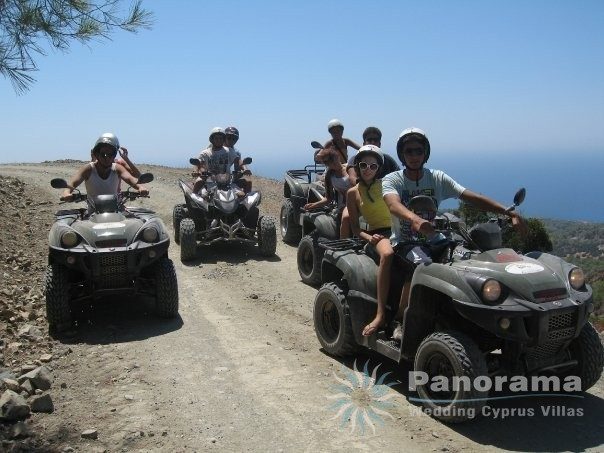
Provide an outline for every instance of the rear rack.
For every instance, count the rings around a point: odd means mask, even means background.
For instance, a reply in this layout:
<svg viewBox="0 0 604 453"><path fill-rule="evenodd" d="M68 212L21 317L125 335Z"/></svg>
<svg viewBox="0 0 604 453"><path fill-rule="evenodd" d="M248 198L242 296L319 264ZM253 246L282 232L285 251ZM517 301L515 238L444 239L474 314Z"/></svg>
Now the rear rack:
<svg viewBox="0 0 604 453"><path fill-rule="evenodd" d="M335 251L352 250L360 250L365 246L365 242L360 239L356 238L347 238L349 239L327 240L319 241L319 246L324 249L329 250Z"/></svg>
<svg viewBox="0 0 604 453"><path fill-rule="evenodd" d="M308 165L303 169L287 170L287 174L296 179L305 180L309 183L313 182L312 174L320 175L325 172L325 166L316 164L318 165Z"/></svg>

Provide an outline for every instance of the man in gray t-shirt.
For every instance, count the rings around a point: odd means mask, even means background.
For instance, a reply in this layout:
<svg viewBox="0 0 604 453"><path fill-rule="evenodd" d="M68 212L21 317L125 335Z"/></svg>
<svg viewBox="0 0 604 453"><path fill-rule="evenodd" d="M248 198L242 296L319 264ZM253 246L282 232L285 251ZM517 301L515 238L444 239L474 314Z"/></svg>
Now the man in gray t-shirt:
<svg viewBox="0 0 604 453"><path fill-rule="evenodd" d="M426 249L410 250L403 242L416 239L419 235L429 239L437 235L431 221L411 211L407 206L412 197L418 195L426 195L433 198L437 206L444 200L450 198L458 198L484 211L510 216L513 225L522 233L526 233L526 225L521 217L514 211L508 212L504 206L488 197L473 192L460 185L442 171L423 168L430 155L430 143L424 131L413 127L402 131L397 143L397 154L405 168L384 177L382 184L383 197L392 216L392 241L394 246L399 245L397 253L413 267L422 262L430 262L430 258L424 253ZM399 314L402 314L408 303L408 292L411 275L408 274L399 307ZM408 256L414 257L411 261Z"/></svg>

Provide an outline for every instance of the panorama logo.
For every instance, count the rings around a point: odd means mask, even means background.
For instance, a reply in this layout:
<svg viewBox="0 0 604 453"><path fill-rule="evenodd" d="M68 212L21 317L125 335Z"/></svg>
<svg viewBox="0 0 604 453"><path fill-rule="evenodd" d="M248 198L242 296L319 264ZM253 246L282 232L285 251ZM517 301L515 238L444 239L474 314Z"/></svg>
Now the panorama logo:
<svg viewBox="0 0 604 453"><path fill-rule="evenodd" d="M341 372L342 378L334 372L334 377L338 384L331 386L333 394L326 397L334 401L328 408L336 413L333 419L339 420L339 429L345 429L348 423L351 435L356 432L361 435L371 432L375 434L376 426L384 426L384 418L394 419L390 411L396 406L392 399L400 395L395 392L388 392L391 387L401 382L395 381L386 381L391 372L378 374L379 364L369 374L369 360L366 361L362 370L357 369L356 359L351 370L342 366Z"/></svg>

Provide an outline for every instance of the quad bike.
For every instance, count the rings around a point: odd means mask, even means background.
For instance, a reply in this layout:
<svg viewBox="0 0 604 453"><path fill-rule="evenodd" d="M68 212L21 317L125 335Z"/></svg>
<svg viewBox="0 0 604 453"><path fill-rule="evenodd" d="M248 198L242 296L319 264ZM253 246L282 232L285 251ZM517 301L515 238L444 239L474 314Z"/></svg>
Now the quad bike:
<svg viewBox="0 0 604 453"><path fill-rule="evenodd" d="M299 170L287 170L283 188L284 200L282 204L280 216L280 228L283 241L290 244L298 246L297 261L299 274L303 282L315 286L320 283L320 276L321 262L324 251L318 244L323 241L336 239L340 236L336 218L332 213L335 207L334 205L310 210L304 210L304 205L321 200L325 195L325 189L322 177L325 171L324 165L319 163L315 163ZM323 148L319 142L313 141L310 145L317 151Z"/></svg>
<svg viewBox="0 0 604 453"><path fill-rule="evenodd" d="M328 353L338 356L353 354L362 346L398 362L405 360L413 363L413 371L429 377L429 383L421 381L416 387L421 404L434 416L446 422L462 422L480 414L489 394L483 387L473 385L444 388L430 385L434 378L473 380L482 377L537 376L580 377L580 391L585 391L594 385L601 376L604 363L604 351L597 332L587 319L593 310L592 289L585 283L582 270L554 255L538 252L521 255L501 245L501 228L497 222L478 224L468 232L461 221L450 213L434 219L440 238L423 244L431 248L433 263L418 266L413 273L410 290L410 301L402 320L402 339L394 340L390 334L398 323L395 319L403 284L403 261L393 260L390 290L387 301L387 327L368 338L361 335L363 328L376 314L376 261L363 251L363 245L353 239L323 243L326 250L322 263L322 286L315 299L313 318L315 331L322 346ZM523 188L516 195L511 211L522 202L525 192ZM410 209L416 200L421 204L428 199L436 211L432 198L421 196L411 199Z"/></svg>
<svg viewBox="0 0 604 453"><path fill-rule="evenodd" d="M173 215L174 235L181 248L181 261L193 260L197 255L197 243L210 244L219 241L257 243L262 256L273 256L276 251L276 231L275 220L269 216L260 216L258 206L261 201L261 193L257 191L246 193L235 183L244 173L237 171L232 173L218 174L204 172L202 176L208 179L199 194L194 193L191 183L179 180L179 184L184 194L185 203L174 206ZM197 167L200 163L199 159L192 158L189 162ZM252 159L248 157L243 160L243 166L251 163Z"/></svg>
<svg viewBox="0 0 604 453"><path fill-rule="evenodd" d="M172 261L168 258L169 236L161 220L153 211L140 207L125 207L125 202L140 197L139 193L128 190L114 195L102 195L89 198L75 188L73 202L88 201L88 208L61 210L55 214L56 219L49 232L49 252L46 276L46 307L50 333L59 333L72 326L72 308L74 303L85 300L96 300L102 297L116 294L133 295L148 295L155 298L155 312L159 317L172 318L178 315L178 290L176 273ZM69 187L64 179L52 179L51 184L52 188L63 189ZM146 183L153 180L153 175L148 173L140 176L138 183Z"/></svg>
<svg viewBox="0 0 604 453"><path fill-rule="evenodd" d="M325 171L324 165L316 162L314 164L308 165L301 169L288 170L285 176L283 188L283 192L284 200L282 204L280 215L280 230L283 241L293 245L297 245L303 237L303 223L301 217L303 213L303 206L308 203L317 201L323 198L325 194L325 188L321 177ZM310 144L316 149L320 149L321 145L314 141Z"/></svg>

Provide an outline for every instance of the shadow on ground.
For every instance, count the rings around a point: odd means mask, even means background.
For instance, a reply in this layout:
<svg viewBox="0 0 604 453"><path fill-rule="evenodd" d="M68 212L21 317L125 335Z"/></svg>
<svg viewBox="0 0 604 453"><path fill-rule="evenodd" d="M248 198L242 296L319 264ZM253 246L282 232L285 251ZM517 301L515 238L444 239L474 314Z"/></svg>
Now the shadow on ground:
<svg viewBox="0 0 604 453"><path fill-rule="evenodd" d="M112 298L104 298L91 303L82 304L74 308L73 314L76 327L58 339L63 343L68 344L80 343L93 344L101 344L120 343L143 340L152 337L163 335L180 329L183 325L183 321L180 316L170 319L159 318L153 314L153 300L148 298L119 296Z"/></svg>
<svg viewBox="0 0 604 453"><path fill-rule="evenodd" d="M220 262L224 262L232 264L239 264L252 261L259 262L280 262L281 260L278 255L267 257L262 256L259 251L257 245L248 243L234 243L218 242L210 245L198 245L195 259L182 263L187 267L193 267L205 264L216 264Z"/></svg>
<svg viewBox="0 0 604 453"><path fill-rule="evenodd" d="M581 393L569 395L552 393L551 396L539 396L535 394L525 394L521 395L508 393L513 399L488 400L482 412L483 416L471 421L459 424L442 424L459 434L481 445L515 451L551 452L576 451L601 447L604 443L604 400L590 393ZM379 365L376 375L377 379L386 373L391 372L384 381L408 401L408 412L412 416L426 416L421 413L421 407L408 399L417 397L416 393L409 390L409 374L412 364L404 362L400 365L370 351L355 358L339 359L343 371L351 371L355 369L362 372L366 363L370 376L375 367Z"/></svg>

